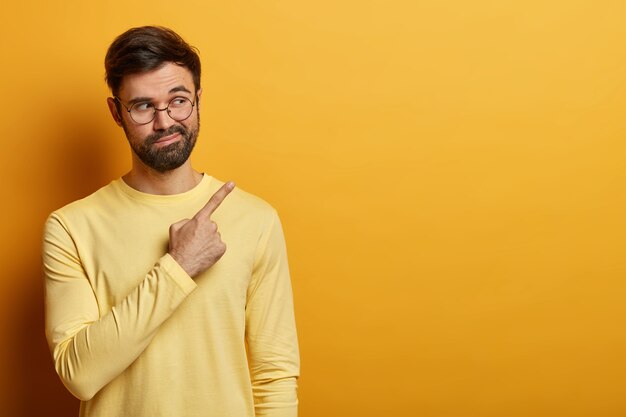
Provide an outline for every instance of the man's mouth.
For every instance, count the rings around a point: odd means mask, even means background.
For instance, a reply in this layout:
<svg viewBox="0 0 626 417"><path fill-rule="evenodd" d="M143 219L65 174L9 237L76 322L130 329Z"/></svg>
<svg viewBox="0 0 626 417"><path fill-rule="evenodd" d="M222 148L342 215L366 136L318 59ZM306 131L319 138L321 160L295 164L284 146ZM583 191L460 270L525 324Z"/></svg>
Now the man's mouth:
<svg viewBox="0 0 626 417"><path fill-rule="evenodd" d="M180 132L176 132L170 135L164 136L158 139L154 142L155 145L162 146L166 146L179 140L181 136Z"/></svg>
<svg viewBox="0 0 626 417"><path fill-rule="evenodd" d="M160 147L166 146L175 142L179 140L185 132L181 127L174 126L167 131L160 134L156 134L151 136L146 139L146 146L156 145Z"/></svg>

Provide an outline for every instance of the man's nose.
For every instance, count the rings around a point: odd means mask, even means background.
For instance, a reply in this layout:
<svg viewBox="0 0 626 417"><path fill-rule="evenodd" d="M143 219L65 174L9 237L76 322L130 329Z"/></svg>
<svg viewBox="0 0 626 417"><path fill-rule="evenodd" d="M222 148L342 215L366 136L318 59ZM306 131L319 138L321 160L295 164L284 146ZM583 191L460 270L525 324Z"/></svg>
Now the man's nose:
<svg viewBox="0 0 626 417"><path fill-rule="evenodd" d="M155 117L153 123L153 130L165 130L176 122L169 116L167 108L165 109L155 109Z"/></svg>

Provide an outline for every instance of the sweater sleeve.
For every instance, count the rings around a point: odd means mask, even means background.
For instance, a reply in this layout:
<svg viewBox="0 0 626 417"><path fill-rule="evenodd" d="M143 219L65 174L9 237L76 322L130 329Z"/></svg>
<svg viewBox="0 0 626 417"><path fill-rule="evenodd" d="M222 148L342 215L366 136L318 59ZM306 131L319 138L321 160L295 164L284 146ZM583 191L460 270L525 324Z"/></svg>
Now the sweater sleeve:
<svg viewBox="0 0 626 417"><path fill-rule="evenodd" d="M43 245L43 259L45 298L45 331L57 373L70 392L83 401L89 400L103 387L123 372L146 348L163 322L168 319L185 298L196 288L196 284L168 254L164 255L131 292L108 312L101 314L98 307L98 302L81 262L80 254L61 216L52 213L45 225Z"/></svg>
<svg viewBox="0 0 626 417"><path fill-rule="evenodd" d="M252 382L256 416L271 417L297 417L297 379L299 375L299 354L294 315L292 291L283 232L276 212L272 210L272 216L268 227L259 243L251 281L248 291L248 298L246 308L246 339L248 347L249 363Z"/></svg>

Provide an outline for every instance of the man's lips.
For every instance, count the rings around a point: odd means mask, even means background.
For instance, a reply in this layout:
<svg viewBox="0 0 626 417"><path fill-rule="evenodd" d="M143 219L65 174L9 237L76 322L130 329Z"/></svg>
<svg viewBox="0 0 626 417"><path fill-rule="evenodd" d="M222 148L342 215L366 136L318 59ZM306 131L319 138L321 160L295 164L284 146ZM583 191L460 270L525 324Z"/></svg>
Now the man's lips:
<svg viewBox="0 0 626 417"><path fill-rule="evenodd" d="M165 146L170 144L180 139L181 135L179 132L176 132L170 135L164 136L155 141L154 144L160 146Z"/></svg>

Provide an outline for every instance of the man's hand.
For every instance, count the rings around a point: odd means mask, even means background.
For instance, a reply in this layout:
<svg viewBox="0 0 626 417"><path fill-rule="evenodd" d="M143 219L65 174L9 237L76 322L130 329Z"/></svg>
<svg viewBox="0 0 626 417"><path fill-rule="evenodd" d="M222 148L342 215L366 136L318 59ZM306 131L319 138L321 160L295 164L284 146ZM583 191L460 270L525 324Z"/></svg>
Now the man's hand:
<svg viewBox="0 0 626 417"><path fill-rule="evenodd" d="M227 182L212 196L204 207L191 219L184 219L171 225L169 229L169 253L190 276L194 277L212 266L222 257L226 250L226 245L222 242L221 237L217 229L217 224L209 218L235 186L234 182Z"/></svg>

